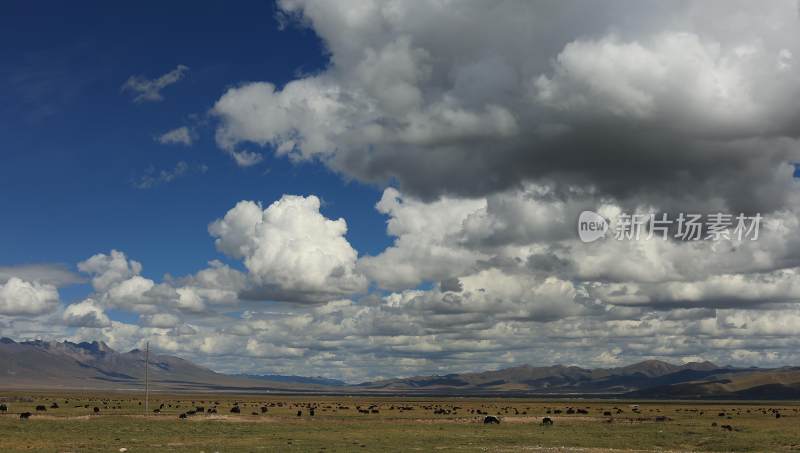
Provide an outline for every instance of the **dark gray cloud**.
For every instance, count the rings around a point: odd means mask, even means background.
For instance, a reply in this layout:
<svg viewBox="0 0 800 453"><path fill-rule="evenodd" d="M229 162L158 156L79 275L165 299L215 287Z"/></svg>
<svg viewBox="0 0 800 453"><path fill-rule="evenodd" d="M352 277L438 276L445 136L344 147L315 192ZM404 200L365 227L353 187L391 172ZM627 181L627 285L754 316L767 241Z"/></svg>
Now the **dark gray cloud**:
<svg viewBox="0 0 800 453"><path fill-rule="evenodd" d="M458 278L451 278L440 281L440 288L442 292L460 292L463 290L463 286Z"/></svg>
<svg viewBox="0 0 800 453"><path fill-rule="evenodd" d="M331 51L331 66L319 75L295 80L281 90L268 83L255 83L228 90L212 111L221 120L216 134L219 145L232 153L240 143L255 142L297 159L319 159L346 176L378 184L395 183L404 193L430 201L442 195L477 197L516 188L529 181L549 185L565 197L575 186L630 204L654 202L666 210L675 206L770 211L786 206L786 192L793 189L789 162L800 158L797 127L800 110L792 100L799 92L800 35L794 1L772 2L765 6L744 2L608 2L601 5L586 1L548 2L460 3L458 15L441 5L425 4L426 15L415 14L423 5L386 5L379 2L364 7L358 18L343 18L347 10L313 0L281 2L282 10L316 30Z"/></svg>

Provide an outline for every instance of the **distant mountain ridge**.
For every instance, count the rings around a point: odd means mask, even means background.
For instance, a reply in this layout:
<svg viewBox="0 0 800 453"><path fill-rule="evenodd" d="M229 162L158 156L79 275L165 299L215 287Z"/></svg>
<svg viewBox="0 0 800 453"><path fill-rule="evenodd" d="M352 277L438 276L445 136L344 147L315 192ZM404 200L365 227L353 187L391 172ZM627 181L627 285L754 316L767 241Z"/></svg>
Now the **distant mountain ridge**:
<svg viewBox="0 0 800 453"><path fill-rule="evenodd" d="M278 382L297 383L314 384L339 387L344 386L348 386L346 382L340 380L321 377L311 377L291 375L284 375L266 374L262 375L254 374L239 374L235 376L244 378Z"/></svg>
<svg viewBox="0 0 800 453"><path fill-rule="evenodd" d="M576 366L555 365L540 367L524 365L491 371L390 379L351 385L329 378L276 375L228 375L219 373L174 356L150 353L149 372L153 390L188 391L203 391L364 394L385 395L467 395L606 396L635 398L708 399L800 399L800 366L771 369L722 367L710 362L693 362L679 365L657 360L649 360L621 367L589 369ZM16 342L7 338L0 338L0 389L109 389L130 390L142 388L145 368L145 353L137 349L124 353L117 352L102 342L62 342L34 341Z"/></svg>
<svg viewBox="0 0 800 453"><path fill-rule="evenodd" d="M440 376L422 376L362 383L359 387L375 389L413 389L441 387L476 388L512 391L540 391L544 393L622 393L642 388L642 383L665 384L663 376L678 375L694 378L702 376L715 370L730 370L718 366L710 362L694 362L681 365L655 360L649 360L627 366L616 368L587 369L575 366L556 365L543 367L534 367L523 365L499 370L474 373L452 374Z"/></svg>
<svg viewBox="0 0 800 453"><path fill-rule="evenodd" d="M698 399L800 399L800 367L789 367L770 369L722 367L708 361L694 362L678 365L656 360L648 360L627 366L612 368L586 369L581 367L557 365L542 367L524 365L493 371L432 376L421 376L361 383L357 387L362 389L382 393L471 394L507 394L547 396L605 396L641 398Z"/></svg>
<svg viewBox="0 0 800 453"><path fill-rule="evenodd" d="M137 349L124 353L117 352L102 342L91 342L75 343L67 341L62 342L34 341L17 342L3 337L0 341L0 388L110 388L123 390L143 387L145 368L145 352ZM217 390L313 390L316 386L300 383L258 380L222 374L174 356L150 353L148 370L153 389L194 390L212 391Z"/></svg>

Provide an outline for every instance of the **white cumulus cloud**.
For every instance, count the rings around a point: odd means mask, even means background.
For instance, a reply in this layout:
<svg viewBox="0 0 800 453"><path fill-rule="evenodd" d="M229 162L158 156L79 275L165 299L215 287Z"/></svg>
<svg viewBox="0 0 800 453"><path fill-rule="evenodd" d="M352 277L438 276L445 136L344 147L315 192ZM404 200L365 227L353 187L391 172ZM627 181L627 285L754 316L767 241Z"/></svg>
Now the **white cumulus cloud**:
<svg viewBox="0 0 800 453"><path fill-rule="evenodd" d="M64 311L62 316L64 321L68 326L75 327L99 328L110 327L111 322L101 306L91 299L87 299L81 302L68 305Z"/></svg>
<svg viewBox="0 0 800 453"><path fill-rule="evenodd" d="M347 225L344 219L331 220L320 214L320 200L315 196L306 197L285 195L265 209L252 201L241 201L223 217L209 225L209 232L215 237L218 250L232 257L243 259L252 285L242 294L246 298L286 300L300 302L316 302L366 290L366 279L355 270L357 253L346 239Z"/></svg>
<svg viewBox="0 0 800 453"><path fill-rule="evenodd" d="M16 277L12 277L3 284L0 284L0 314L5 315L41 315L55 310L59 304L59 296L56 287L50 284L26 281Z"/></svg>

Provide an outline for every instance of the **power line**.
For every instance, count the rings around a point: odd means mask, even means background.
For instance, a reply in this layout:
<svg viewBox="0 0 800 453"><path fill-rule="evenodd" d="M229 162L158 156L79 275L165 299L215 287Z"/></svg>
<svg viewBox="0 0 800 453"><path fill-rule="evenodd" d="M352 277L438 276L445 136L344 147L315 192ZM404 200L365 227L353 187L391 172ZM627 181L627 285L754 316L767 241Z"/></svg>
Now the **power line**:
<svg viewBox="0 0 800 453"><path fill-rule="evenodd" d="M149 367L149 342L150 341L146 342L145 361L145 406L144 404L145 410L145 414L149 416L149 371L148 373Z"/></svg>

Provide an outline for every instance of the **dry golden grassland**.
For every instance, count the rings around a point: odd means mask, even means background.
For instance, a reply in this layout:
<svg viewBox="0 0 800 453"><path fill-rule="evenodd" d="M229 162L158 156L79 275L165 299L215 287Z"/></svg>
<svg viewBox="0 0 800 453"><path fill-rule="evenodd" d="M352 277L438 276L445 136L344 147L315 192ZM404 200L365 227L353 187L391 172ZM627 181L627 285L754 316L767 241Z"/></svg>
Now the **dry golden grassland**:
<svg viewBox="0 0 800 453"><path fill-rule="evenodd" d="M142 395L121 393L86 393L36 394L30 393L0 394L0 401L9 410L0 413L0 452L112 452L189 451L193 452L268 451L296 452L405 451L592 451L800 451L800 404L788 402L659 402L453 398L403 398L348 396L151 395L149 414L145 414ZM500 425L484 425L484 414L499 416ZM553 419L553 426L542 426L543 416ZM19 419L22 412L32 412L28 420ZM37 411L35 406L45 406L47 411ZM236 406L240 413L230 412Z"/></svg>

